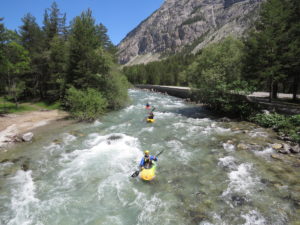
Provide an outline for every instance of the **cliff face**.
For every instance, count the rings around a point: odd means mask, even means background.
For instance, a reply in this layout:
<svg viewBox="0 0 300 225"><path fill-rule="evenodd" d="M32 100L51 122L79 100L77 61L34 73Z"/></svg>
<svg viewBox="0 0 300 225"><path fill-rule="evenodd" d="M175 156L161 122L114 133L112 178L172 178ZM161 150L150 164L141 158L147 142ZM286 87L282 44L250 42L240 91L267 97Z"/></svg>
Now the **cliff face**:
<svg viewBox="0 0 300 225"><path fill-rule="evenodd" d="M196 52L209 43L218 41L229 35L235 36L239 36L243 35L253 21L257 16L259 4L262 0L165 0L164 4L156 11L125 37L118 46L119 52L119 62L123 64L132 64L145 63L156 60L164 53L172 53L181 51L185 47L189 46L189 51Z"/></svg>

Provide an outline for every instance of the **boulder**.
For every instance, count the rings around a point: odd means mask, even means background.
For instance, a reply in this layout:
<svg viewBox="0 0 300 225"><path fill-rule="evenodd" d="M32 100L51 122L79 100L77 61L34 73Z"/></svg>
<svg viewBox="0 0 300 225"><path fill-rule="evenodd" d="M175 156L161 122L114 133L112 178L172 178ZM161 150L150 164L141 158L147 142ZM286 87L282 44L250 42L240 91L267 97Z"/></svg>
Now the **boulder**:
<svg viewBox="0 0 300 225"><path fill-rule="evenodd" d="M284 160L284 158L278 154L271 154L271 157L274 159L280 160Z"/></svg>
<svg viewBox="0 0 300 225"><path fill-rule="evenodd" d="M29 132L22 135L22 140L26 142L27 142L31 141L34 135L32 132Z"/></svg>
<svg viewBox="0 0 300 225"><path fill-rule="evenodd" d="M237 145L237 149L240 150L247 150L248 148L249 147L245 144L241 143Z"/></svg>
<svg viewBox="0 0 300 225"><path fill-rule="evenodd" d="M231 122L231 120L229 118L225 117L222 118L218 120L221 122Z"/></svg>
<svg viewBox="0 0 300 225"><path fill-rule="evenodd" d="M300 147L298 143L296 146L293 146L290 148L290 152L293 153L300 153Z"/></svg>
<svg viewBox="0 0 300 225"><path fill-rule="evenodd" d="M276 143L272 145L272 148L276 150L280 149L284 146L283 145L279 143Z"/></svg>

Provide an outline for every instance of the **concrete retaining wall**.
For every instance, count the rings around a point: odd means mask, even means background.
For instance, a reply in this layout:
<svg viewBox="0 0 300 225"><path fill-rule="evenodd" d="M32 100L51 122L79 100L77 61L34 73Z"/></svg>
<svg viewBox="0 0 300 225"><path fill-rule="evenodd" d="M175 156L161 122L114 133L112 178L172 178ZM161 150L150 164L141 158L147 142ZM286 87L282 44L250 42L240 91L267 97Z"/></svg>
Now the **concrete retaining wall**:
<svg viewBox="0 0 300 225"><path fill-rule="evenodd" d="M269 103L267 98L261 97L252 96L253 94L248 96L232 94L235 98L236 99L240 101L245 101L256 105L263 109L265 109L283 114L293 115L294 114L300 114L300 108L299 104L294 104L294 105L282 102L275 102ZM188 87L167 86L155 85L135 85L136 88L146 89L163 93L166 93L172 96L173 96L185 99L194 100L193 94L190 88Z"/></svg>
<svg viewBox="0 0 300 225"><path fill-rule="evenodd" d="M173 96L185 99L191 99L192 97L191 89L188 87L182 87L170 86L152 85L135 85L136 88L146 89L156 91L163 93L166 93L172 96Z"/></svg>

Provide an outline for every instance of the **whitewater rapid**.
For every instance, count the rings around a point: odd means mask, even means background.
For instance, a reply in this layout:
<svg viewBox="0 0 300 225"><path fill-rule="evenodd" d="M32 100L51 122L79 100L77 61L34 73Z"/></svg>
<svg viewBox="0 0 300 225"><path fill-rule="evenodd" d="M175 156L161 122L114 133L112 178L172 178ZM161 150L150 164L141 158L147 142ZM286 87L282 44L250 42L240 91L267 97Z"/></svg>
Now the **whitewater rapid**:
<svg viewBox="0 0 300 225"><path fill-rule="evenodd" d="M180 99L156 93L137 90L128 90L133 103L118 112L110 113L91 124L85 123L78 123L47 132L35 139L33 143L25 143L15 148L9 153L0 153L0 224L15 225L73 225L77 224L100 225L152 225L156 224L169 225L197 224L206 225L218 224L227 225L281 225L292 224L299 219L299 209L294 203L295 196L288 198L290 193L295 193L298 183L281 180L283 176L278 176L276 168L281 166L269 157L275 151L266 145L259 152L255 148L240 152L230 140L242 141L246 139L256 140L264 135L268 135L267 131L254 127L247 133L233 129L232 124L222 122L202 108L185 102ZM151 182L144 182L130 176L137 168L143 153L147 148L153 155L165 149L158 159L157 177ZM147 112L144 105L148 102L155 107L155 124L146 124L145 119Z"/></svg>

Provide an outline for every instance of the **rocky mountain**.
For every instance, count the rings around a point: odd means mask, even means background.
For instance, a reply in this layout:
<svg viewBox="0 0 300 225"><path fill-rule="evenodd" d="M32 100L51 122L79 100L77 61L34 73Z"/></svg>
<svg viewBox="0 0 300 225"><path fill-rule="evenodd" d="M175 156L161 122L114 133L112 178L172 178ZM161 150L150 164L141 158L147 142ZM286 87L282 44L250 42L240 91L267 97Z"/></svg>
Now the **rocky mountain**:
<svg viewBox="0 0 300 225"><path fill-rule="evenodd" d="M208 44L214 42L218 41L229 35L236 36L243 36L256 18L257 18L259 5L262 0L165 0L162 6L146 19L142 22L124 38L118 46L119 52L119 63L129 65L143 63L158 60L165 55L185 50L195 53Z"/></svg>

